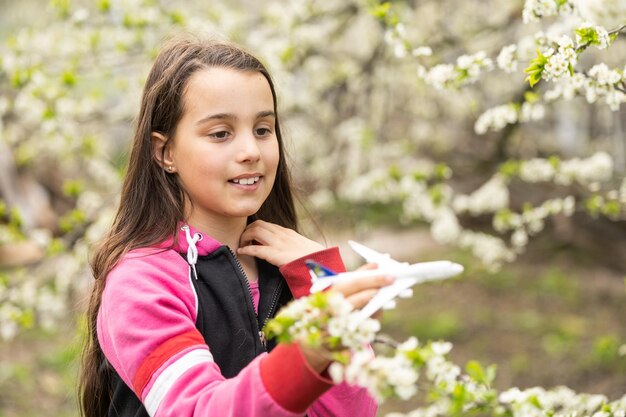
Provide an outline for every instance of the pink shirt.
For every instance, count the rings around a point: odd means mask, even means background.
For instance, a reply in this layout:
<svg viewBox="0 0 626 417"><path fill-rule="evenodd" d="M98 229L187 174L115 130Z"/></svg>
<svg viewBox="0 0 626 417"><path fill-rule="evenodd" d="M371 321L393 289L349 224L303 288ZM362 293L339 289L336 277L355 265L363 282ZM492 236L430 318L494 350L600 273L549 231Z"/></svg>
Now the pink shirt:
<svg viewBox="0 0 626 417"><path fill-rule="evenodd" d="M252 282L249 281L249 285L251 292L255 313L259 314L258 313L258 306L260 298L260 295L258 281L259 280Z"/></svg>

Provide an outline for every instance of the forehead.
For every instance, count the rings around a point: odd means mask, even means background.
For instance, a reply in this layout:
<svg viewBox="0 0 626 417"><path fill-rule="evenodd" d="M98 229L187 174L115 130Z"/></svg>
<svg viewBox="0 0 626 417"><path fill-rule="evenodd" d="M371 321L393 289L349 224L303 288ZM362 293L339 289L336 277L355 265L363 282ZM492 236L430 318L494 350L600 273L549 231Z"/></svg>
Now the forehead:
<svg viewBox="0 0 626 417"><path fill-rule="evenodd" d="M189 78L184 92L183 99L185 113L206 112L240 114L244 115L249 112L256 114L260 111L270 111L274 109L274 101L268 80L258 71L243 71L227 68L213 67L198 71Z"/></svg>

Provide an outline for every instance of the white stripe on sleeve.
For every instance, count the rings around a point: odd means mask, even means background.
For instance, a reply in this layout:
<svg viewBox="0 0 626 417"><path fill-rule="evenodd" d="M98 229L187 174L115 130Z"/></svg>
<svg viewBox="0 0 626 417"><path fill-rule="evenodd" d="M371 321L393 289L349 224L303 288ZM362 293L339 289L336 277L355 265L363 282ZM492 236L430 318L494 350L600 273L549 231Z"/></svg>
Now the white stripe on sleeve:
<svg viewBox="0 0 626 417"><path fill-rule="evenodd" d="M208 349L196 349L187 353L168 366L157 378L146 397L144 403L146 409L149 415L153 417L162 401L178 378L184 374L188 370L192 367L200 363L213 362L213 358Z"/></svg>

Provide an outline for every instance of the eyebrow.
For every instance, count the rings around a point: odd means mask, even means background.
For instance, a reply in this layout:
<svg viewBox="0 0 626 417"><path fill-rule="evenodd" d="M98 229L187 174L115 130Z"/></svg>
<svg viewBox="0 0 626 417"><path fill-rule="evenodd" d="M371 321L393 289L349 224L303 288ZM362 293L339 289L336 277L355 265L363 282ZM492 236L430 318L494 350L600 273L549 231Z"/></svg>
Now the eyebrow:
<svg viewBox="0 0 626 417"><path fill-rule="evenodd" d="M196 122L196 125L200 125L207 122L211 120L218 120L229 119L236 120L239 118L235 114L229 113L219 113L215 114L212 114L204 117ZM257 119L268 117L272 117L276 118L276 115L274 111L261 111L256 114Z"/></svg>

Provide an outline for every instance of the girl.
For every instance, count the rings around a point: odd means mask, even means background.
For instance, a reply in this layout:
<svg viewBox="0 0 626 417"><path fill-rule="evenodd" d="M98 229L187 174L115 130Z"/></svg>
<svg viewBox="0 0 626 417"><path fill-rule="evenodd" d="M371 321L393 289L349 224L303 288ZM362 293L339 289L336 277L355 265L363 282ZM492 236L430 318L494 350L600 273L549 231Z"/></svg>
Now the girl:
<svg viewBox="0 0 626 417"><path fill-rule="evenodd" d="M374 416L377 407L362 389L342 385L332 386L327 374L327 352L294 344L267 343L260 329L288 300L308 293L310 282L304 260L313 259L340 271L343 267L337 248L328 249L298 234L289 174L286 166L273 83L265 67L248 52L228 43L193 40L176 40L160 51L146 82L120 205L112 229L95 253L92 264L96 280L89 307L89 336L81 377L81 410L85 417L122 416L295 416ZM358 308L363 306L381 286L389 284L390 278L378 277L334 286Z"/></svg>

